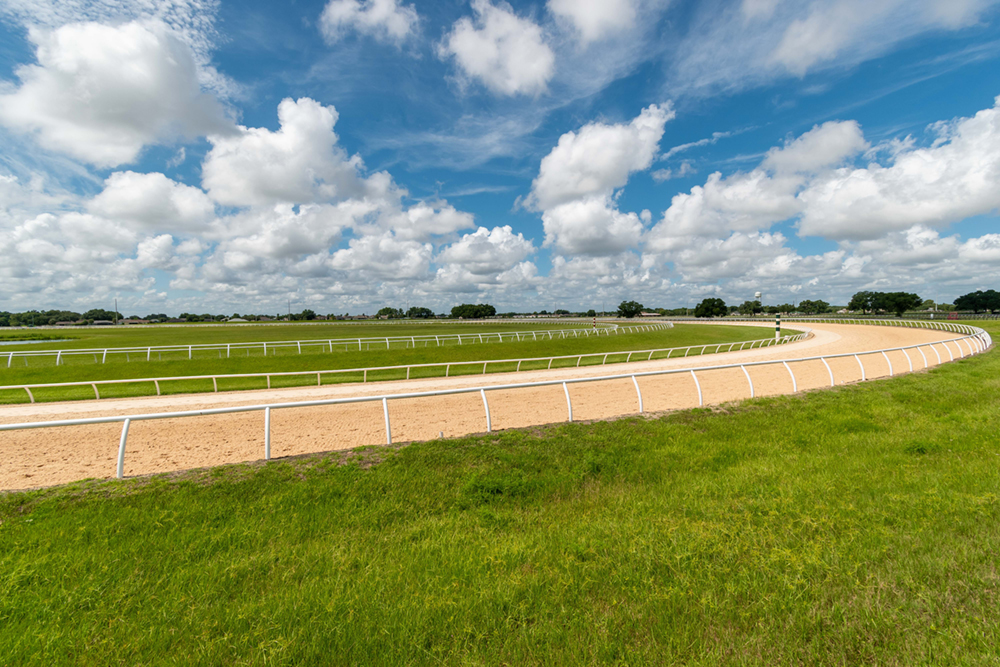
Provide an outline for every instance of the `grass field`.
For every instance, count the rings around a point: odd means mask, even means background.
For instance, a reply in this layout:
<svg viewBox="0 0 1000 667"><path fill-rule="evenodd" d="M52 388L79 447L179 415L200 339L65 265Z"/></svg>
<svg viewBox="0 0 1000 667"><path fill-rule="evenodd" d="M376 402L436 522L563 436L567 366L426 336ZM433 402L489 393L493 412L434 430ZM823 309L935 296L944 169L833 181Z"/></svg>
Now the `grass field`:
<svg viewBox="0 0 1000 667"><path fill-rule="evenodd" d="M414 336L463 332L516 331L587 327L586 321L536 320L501 321L485 323L463 323L452 320L438 321L398 321L346 322L306 324L276 323L241 325L210 325L206 324L179 326L144 325L54 329L0 329L0 341L37 340L41 335L50 339L59 339L64 342L44 341L0 348L2 352L14 350L103 348L248 342L312 340L390 336Z"/></svg>
<svg viewBox="0 0 1000 667"><path fill-rule="evenodd" d="M787 397L751 400L733 406L593 424L575 424L284 461L114 483L83 483L53 490L0 496L0 653L8 664L354 664L377 665L784 664L973 665L998 663L1000 640L1000 445L1000 356L995 351L907 376Z"/></svg>
<svg viewBox="0 0 1000 667"><path fill-rule="evenodd" d="M643 350L761 339L769 337L769 330L757 327L685 324L669 329L608 336L405 349L341 352L332 353L304 350L301 355L292 350L276 356L263 357L201 358L170 361L115 361L104 364L77 364L0 368L0 404L28 402L27 394L21 389L2 389L2 385L32 384L137 378L328 370L416 364L547 357L563 355ZM93 389L89 385L83 387L38 389L33 391L36 401L94 399ZM152 383L104 386L100 389L102 397L142 396L156 394ZM161 384L162 393L189 393L214 391L212 380L184 380ZM447 369L443 366L412 370L411 378L482 373L482 365ZM219 380L219 391L267 388L265 377ZM271 387L316 385L316 376L312 375L271 379ZM406 370L368 372L368 382L406 378ZM323 384L362 381L363 372L322 376ZM515 363L490 365L489 372L514 371ZM522 370L546 368L547 361L522 363ZM602 356L581 361L581 366L603 363ZM627 354L609 356L608 363L626 360ZM576 359L553 363L553 367L576 364ZM787 329L786 334L798 333Z"/></svg>

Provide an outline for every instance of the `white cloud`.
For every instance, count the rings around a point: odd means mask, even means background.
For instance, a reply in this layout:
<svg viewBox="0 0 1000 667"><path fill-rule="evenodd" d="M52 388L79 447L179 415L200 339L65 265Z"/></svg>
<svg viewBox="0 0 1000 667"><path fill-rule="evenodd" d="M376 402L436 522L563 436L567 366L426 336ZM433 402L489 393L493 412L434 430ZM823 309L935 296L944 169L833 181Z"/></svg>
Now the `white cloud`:
<svg viewBox="0 0 1000 667"><path fill-rule="evenodd" d="M556 147L542 160L538 176L533 180L532 192L528 202L534 209L545 210L576 199L601 195L610 195L612 191L625 185L631 173L648 168L656 155L665 124L676 115L669 103L661 106L650 105L628 124L589 123L576 132L567 132L561 136Z"/></svg>
<svg viewBox="0 0 1000 667"><path fill-rule="evenodd" d="M320 30L327 42L334 42L340 39L346 31L353 29L360 33L372 36L379 41L400 44L418 29L419 17L413 5L401 6L398 0L329 0L320 18Z"/></svg>
<svg viewBox="0 0 1000 667"><path fill-rule="evenodd" d="M638 244L644 228L637 214L619 212L607 197L591 197L558 205L545 211L542 216L546 237L544 246L556 248L559 252L570 255L604 255L617 254Z"/></svg>
<svg viewBox="0 0 1000 667"><path fill-rule="evenodd" d="M52 31L32 29L28 36L35 45L38 64L21 66L15 71L22 84L12 93L0 96L0 122L13 129L33 133L44 148L69 154L82 161L106 168L135 161L144 146L214 133L223 134L234 131L219 100L200 89L199 68L190 47L161 22L131 23L115 26L86 23L67 25Z"/></svg>
<svg viewBox="0 0 1000 667"><path fill-rule="evenodd" d="M675 94L683 90L709 93L716 90L736 90L765 83L780 77L797 76L823 69L848 67L881 55L903 41L923 33L942 30L956 30L975 23L997 0L813 0L809 2L780 2L773 0L746 0L724 6L714 3L699 8L690 22L692 28L676 41L667 88Z"/></svg>
<svg viewBox="0 0 1000 667"><path fill-rule="evenodd" d="M780 173L799 172L807 173L842 164L845 160L856 156L869 148L857 121L829 121L820 126L816 126L792 141L787 141L783 147L770 149L761 166Z"/></svg>
<svg viewBox="0 0 1000 667"><path fill-rule="evenodd" d="M191 232L203 231L214 215L214 204L202 190L176 182L159 173L142 174L127 171L112 173L105 182L105 189L86 204L89 211L106 218L123 222L134 228L152 231Z"/></svg>
<svg viewBox="0 0 1000 667"><path fill-rule="evenodd" d="M285 99L278 105L279 131L273 132L265 128L242 128L237 136L211 136L210 140L213 146L203 162L203 185L213 199L220 203L233 206L264 205L282 202L297 203L331 202L352 197L363 197L372 190L381 190L384 196L390 180L387 174L377 174L367 182L358 175L363 166L360 156L350 156L337 144L338 138L333 129L339 115L333 106L324 106L309 98L301 98L296 101Z"/></svg>
<svg viewBox="0 0 1000 667"><path fill-rule="evenodd" d="M633 27L636 19L636 10L633 0L548 0L547 5L549 11L558 18L572 25L579 35L581 41L585 44Z"/></svg>
<svg viewBox="0 0 1000 667"><path fill-rule="evenodd" d="M474 217L469 213L457 210L452 206L444 202L419 202L404 210L386 214L380 218L379 224L393 230L398 238L423 241L429 240L433 236L445 236L474 226Z"/></svg>
<svg viewBox="0 0 1000 667"><path fill-rule="evenodd" d="M660 183L677 178L682 178L691 174L696 173L696 171L688 161L683 161L680 166L676 170L672 169L660 169L651 173L653 180Z"/></svg>
<svg viewBox="0 0 1000 667"><path fill-rule="evenodd" d="M813 181L798 197L804 206L799 233L837 239L854 238L875 238L887 232L907 229L915 225L935 226L948 224L971 216L995 211L1000 205L1000 104L999 97L994 107L978 112L974 117L957 120L944 129L945 134L932 147L903 149L896 153L892 165L887 167L874 163L862 169L842 168L825 173Z"/></svg>
<svg viewBox="0 0 1000 667"><path fill-rule="evenodd" d="M479 227L474 233L466 234L458 241L443 249L435 261L459 266L476 276L495 276L510 269L535 251L533 243L525 239L521 233L515 234L509 225L490 229Z"/></svg>
<svg viewBox="0 0 1000 667"><path fill-rule="evenodd" d="M535 95L545 92L555 69L555 57L551 48L545 43L541 27L529 19L517 16L506 2L496 7L488 0L473 0L472 7L476 15L476 20L465 17L457 21L439 47L439 55L443 58L453 57L465 78L479 80L494 93L506 95L528 94Z"/></svg>
<svg viewBox="0 0 1000 667"><path fill-rule="evenodd" d="M415 241L397 239L390 231L379 235L372 235L350 240L348 248L338 250L332 254L329 264L333 269L348 272L356 279L362 279L361 272L368 277L391 282L416 279L426 276L432 256L432 246Z"/></svg>

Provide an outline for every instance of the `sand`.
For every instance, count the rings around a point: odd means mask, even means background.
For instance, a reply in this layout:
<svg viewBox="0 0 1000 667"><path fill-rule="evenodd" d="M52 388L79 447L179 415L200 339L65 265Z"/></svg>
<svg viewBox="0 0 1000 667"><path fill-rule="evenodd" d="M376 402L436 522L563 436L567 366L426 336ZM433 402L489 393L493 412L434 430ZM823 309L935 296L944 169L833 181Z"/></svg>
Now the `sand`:
<svg viewBox="0 0 1000 667"><path fill-rule="evenodd" d="M784 346L694 357L595 367L319 387L19 405L0 408L0 424L148 413L422 391L584 377L868 351L920 343L929 367L948 360L969 354L968 344L953 341L960 336L943 331L857 325L815 324L811 338ZM234 414L133 422L129 431L125 469L126 477L262 459L264 455L263 411ZM0 490L44 487L89 478L114 477L121 423L0 432ZM272 458L386 443L381 402L272 410ZM394 443L486 432L485 408L478 392L456 396L397 399L388 403ZM493 430L534 426L567 420L568 411L562 386L497 390L488 393ZM631 378L569 385L574 421L612 418L638 413L638 398ZM638 379L646 413L697 407L698 391L689 373ZM750 397L750 386L741 369L698 372L706 406ZM793 393L793 380L782 364L748 369L757 396ZM798 392L830 386L830 376L821 360L790 363ZM853 357L828 360L837 385L861 380L861 369ZM909 363L902 352L887 353L894 375L926 367L920 352L912 350ZM889 376L889 364L881 354L861 356L867 379Z"/></svg>

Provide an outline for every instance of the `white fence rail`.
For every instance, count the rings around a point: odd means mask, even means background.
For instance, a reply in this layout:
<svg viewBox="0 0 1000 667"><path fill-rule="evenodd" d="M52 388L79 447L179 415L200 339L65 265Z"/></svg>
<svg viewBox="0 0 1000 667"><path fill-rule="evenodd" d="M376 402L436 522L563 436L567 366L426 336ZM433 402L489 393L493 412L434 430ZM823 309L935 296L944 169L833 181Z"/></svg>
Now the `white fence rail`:
<svg viewBox="0 0 1000 667"><path fill-rule="evenodd" d="M292 341L217 343L182 345L46 350L19 350L6 352L6 368L11 368L15 359L22 359L27 367L29 358L55 357L55 366L72 357L91 357L94 363L106 363L109 357L125 357L125 361L152 361L154 353L160 361L165 353L180 359L193 359L195 353L218 352L218 358L226 357L277 354L279 349L292 349L302 355L303 349L331 353L343 347L344 351L357 350L400 349L435 346L492 343L625 334L671 328L673 324L665 321L638 325L621 325L600 323L594 328L572 327L550 330L508 331L477 333L433 334L405 336L390 336Z"/></svg>
<svg viewBox="0 0 1000 667"><path fill-rule="evenodd" d="M185 411L24 423L0 425L0 431L6 431L123 422L119 446L116 474L119 479L124 476L124 461L129 427L132 421L139 421L264 411L265 460L271 460L270 414L272 410L337 405L378 401L382 404L387 444L393 443L388 401L395 400L476 393L482 397L487 431L493 430L487 392L562 385L567 403L567 421L573 421L572 401L568 385L622 379L631 379L636 390L639 413L643 410L642 393L637 379L642 377L690 374L698 394L699 405L704 405L704 398L697 372L740 368L747 378L750 397L754 397L755 392L748 368L781 364L788 370L793 382L793 390L797 389L794 373L788 363L821 360L829 373L831 386L835 386L835 378L827 359L854 357L862 370L862 380L867 378L861 357L880 355L888 361L887 352L901 351L909 361L909 369L913 371L913 361L906 350L917 350L924 358L924 367L929 364L921 348L930 348L937 356L939 363L943 360L936 347L946 350L951 361L956 357L951 346L962 357L984 352L993 344L988 332L977 327L967 327L971 333L962 337L944 341L889 348L864 352L814 356L780 360L772 360L678 369L670 369L561 380L555 380L430 391L256 405ZM894 374L890 361L889 368L890 376Z"/></svg>
<svg viewBox="0 0 1000 667"><path fill-rule="evenodd" d="M368 383L368 373L406 370L405 379L409 380L413 369L444 368L444 377L451 377L453 368L483 367L480 374L485 375L489 365L516 365L512 372L521 372L521 365L548 361L547 369L551 369L554 362L576 359L575 367L605 365L609 357L625 357L624 362L615 359L611 363L630 363L634 357L636 361L650 361L657 355L667 354L656 358L665 359L687 357L695 350L699 352L694 356L711 353L747 350L795 342L807 338L809 330L777 340L771 338L724 343L629 351L615 351L517 359L502 359L446 362L340 369L240 374L226 374L122 379L15 385L0 385L0 391L9 390L25 391L30 403L37 402L32 390L55 388L92 387L95 399L102 399L98 386L152 383L157 396L162 395L160 383L211 380L213 384L213 392L219 392L218 380L257 378L266 380L267 388L271 389L272 377L316 377L316 386L322 386L323 375L361 374L361 383ZM581 363L592 358L601 358L600 363ZM494 368L492 372L511 372ZM442 376L422 375L421 378Z"/></svg>

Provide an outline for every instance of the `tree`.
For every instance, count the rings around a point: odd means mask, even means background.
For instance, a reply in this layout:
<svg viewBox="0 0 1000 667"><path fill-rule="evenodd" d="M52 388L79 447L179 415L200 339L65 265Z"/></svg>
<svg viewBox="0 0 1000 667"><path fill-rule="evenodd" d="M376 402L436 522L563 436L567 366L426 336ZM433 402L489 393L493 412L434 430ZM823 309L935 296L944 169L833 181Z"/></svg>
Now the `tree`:
<svg viewBox="0 0 1000 667"><path fill-rule="evenodd" d="M472 319L479 319L496 316L496 310L492 305L486 304L462 304L451 309L451 317L455 318Z"/></svg>
<svg viewBox="0 0 1000 667"><path fill-rule="evenodd" d="M859 291L853 295L848 305L848 310L866 312L875 310L875 301L877 293L869 291Z"/></svg>
<svg viewBox="0 0 1000 667"><path fill-rule="evenodd" d="M906 311L918 308L924 300L915 293L895 292L890 293L879 293L875 301L875 306L877 310L896 313L897 317L901 317Z"/></svg>
<svg viewBox="0 0 1000 667"><path fill-rule="evenodd" d="M622 301L618 308L617 313L617 317L633 318L640 314L643 310L644 306L633 300L631 301Z"/></svg>
<svg viewBox="0 0 1000 667"><path fill-rule="evenodd" d="M757 300L753 301L746 301L738 307L740 314L750 316L756 315L758 313L762 312L763 309L760 301Z"/></svg>
<svg viewBox="0 0 1000 667"><path fill-rule="evenodd" d="M593 309L589 309L586 313L587 318L588 317L595 317L597 312Z"/></svg>
<svg viewBox="0 0 1000 667"><path fill-rule="evenodd" d="M402 310L398 308L386 307L382 307L375 315L380 318L385 317L389 319L394 319L401 318L405 315Z"/></svg>
<svg viewBox="0 0 1000 667"><path fill-rule="evenodd" d="M427 308L413 306L415 307L410 307L406 313L406 317L413 319L426 319L434 317L433 311Z"/></svg>
<svg viewBox="0 0 1000 667"><path fill-rule="evenodd" d="M821 300L811 301L813 300L804 300L799 303L798 310L806 314L820 314L828 312L830 309L829 303Z"/></svg>
<svg viewBox="0 0 1000 667"><path fill-rule="evenodd" d="M724 301L718 298L706 298L697 305L694 313L696 318L725 317L728 313L728 309Z"/></svg>
<svg viewBox="0 0 1000 667"><path fill-rule="evenodd" d="M994 312L1000 309L1000 293L992 289L985 291L980 290L963 295L955 299L954 305L957 310L971 310L977 314L981 311L987 311Z"/></svg>

